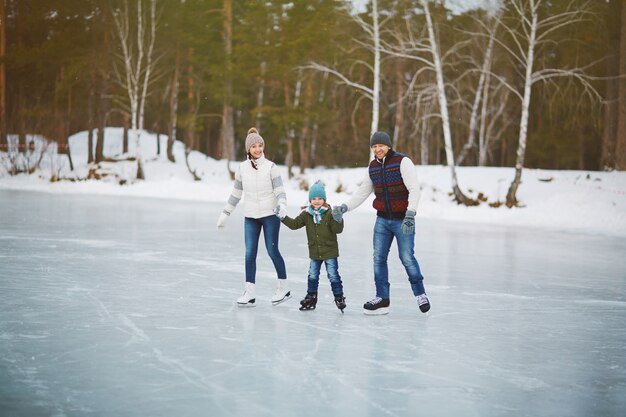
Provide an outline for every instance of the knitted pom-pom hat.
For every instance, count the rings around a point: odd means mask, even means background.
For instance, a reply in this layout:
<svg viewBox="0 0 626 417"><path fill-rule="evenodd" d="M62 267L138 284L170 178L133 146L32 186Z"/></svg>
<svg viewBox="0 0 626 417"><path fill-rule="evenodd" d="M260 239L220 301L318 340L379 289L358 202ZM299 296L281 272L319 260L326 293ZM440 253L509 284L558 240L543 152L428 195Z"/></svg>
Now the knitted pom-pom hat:
<svg viewBox="0 0 626 417"><path fill-rule="evenodd" d="M264 146L264 140L259 134L256 128L253 127L248 130L248 133L245 141L245 145L246 153L249 153L250 149L253 145L257 143L262 143Z"/></svg>
<svg viewBox="0 0 626 417"><path fill-rule="evenodd" d="M324 199L322 200L326 201L326 193L324 184L320 181L319 180L313 184L310 188L309 193L309 201L311 201L314 197L318 197Z"/></svg>

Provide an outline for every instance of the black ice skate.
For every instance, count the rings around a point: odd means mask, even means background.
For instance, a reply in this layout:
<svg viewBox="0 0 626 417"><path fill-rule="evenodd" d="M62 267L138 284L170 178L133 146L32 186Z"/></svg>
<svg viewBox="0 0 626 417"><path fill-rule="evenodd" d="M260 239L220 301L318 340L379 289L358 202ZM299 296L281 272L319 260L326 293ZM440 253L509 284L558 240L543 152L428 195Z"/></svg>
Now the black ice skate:
<svg viewBox="0 0 626 417"><path fill-rule="evenodd" d="M298 309L301 311L313 310L316 308L317 298L317 293L307 293L307 294L304 299L300 301L301 307Z"/></svg>
<svg viewBox="0 0 626 417"><path fill-rule="evenodd" d="M416 297L417 302L421 312L425 313L429 311L431 306L428 298L425 293L424 294L418 295Z"/></svg>
<svg viewBox="0 0 626 417"><path fill-rule="evenodd" d="M336 294L334 298L335 303L338 309L341 309L339 310L343 313L345 312L343 311L346 307L345 298L343 295L344 294Z"/></svg>
<svg viewBox="0 0 626 417"><path fill-rule="evenodd" d="M389 313L389 309L390 301L388 298L384 299L379 297L375 297L375 298L365 303L363 307L364 309L364 314L369 315L381 315Z"/></svg>

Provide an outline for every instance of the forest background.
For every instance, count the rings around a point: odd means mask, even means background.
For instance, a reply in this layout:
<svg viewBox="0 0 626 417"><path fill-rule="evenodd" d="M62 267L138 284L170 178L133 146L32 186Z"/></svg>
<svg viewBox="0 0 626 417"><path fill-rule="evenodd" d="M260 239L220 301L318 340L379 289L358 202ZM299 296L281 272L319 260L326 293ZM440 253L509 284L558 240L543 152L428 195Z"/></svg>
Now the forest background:
<svg viewBox="0 0 626 417"><path fill-rule="evenodd" d="M250 126L256 126L265 139L270 159L302 170L318 165L344 167L364 166L369 154L368 138L373 130L385 130L393 136L394 147L410 156L417 164L434 164L599 170L626 169L626 10L623 0L519 0L485 1L486 8L454 13L441 1L370 0L357 11L350 2L335 0L262 1L244 0L0 0L0 147L0 151L33 149L28 135L40 135L54 143L60 153L68 153L68 138L77 132L88 131L88 162L101 162L106 126L123 126L132 140L143 129L170 137L165 152L173 162L172 144L175 138L183 142L188 152L196 150L217 159L244 159L243 139ZM33 169L14 158L9 171L13 174Z"/></svg>

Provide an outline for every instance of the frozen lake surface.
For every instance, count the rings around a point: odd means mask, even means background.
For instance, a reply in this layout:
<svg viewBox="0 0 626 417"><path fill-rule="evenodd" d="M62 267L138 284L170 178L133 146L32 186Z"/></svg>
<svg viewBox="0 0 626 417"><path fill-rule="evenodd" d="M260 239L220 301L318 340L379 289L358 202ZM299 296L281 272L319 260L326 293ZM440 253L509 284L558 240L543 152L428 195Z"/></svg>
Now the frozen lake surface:
<svg viewBox="0 0 626 417"><path fill-rule="evenodd" d="M0 416L444 416L625 416L626 403L626 239L539 230L417 220L416 256L421 265L433 310L420 314L394 247L390 255L391 307L388 316L369 317L362 314L362 304L374 295L371 240L374 213L348 213L340 244L339 271L343 278L348 307L344 316L335 308L325 270L320 281L320 301L315 311L301 312L296 308L306 291L307 253L305 233L282 228L279 246L285 258L293 299L275 307L269 302L276 283L273 268L261 243L258 265L256 308L239 309L233 303L243 290L243 223L239 207L221 233L214 226L222 205L170 200L52 194L0 190Z"/></svg>

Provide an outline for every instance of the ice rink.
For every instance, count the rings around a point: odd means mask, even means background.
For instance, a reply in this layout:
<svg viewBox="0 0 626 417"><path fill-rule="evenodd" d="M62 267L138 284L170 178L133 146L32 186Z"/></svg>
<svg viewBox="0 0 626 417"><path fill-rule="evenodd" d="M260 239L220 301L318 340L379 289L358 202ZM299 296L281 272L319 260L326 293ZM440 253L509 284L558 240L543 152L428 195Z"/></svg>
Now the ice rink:
<svg viewBox="0 0 626 417"><path fill-rule="evenodd" d="M239 207L222 232L215 230L220 204L157 199L54 194L0 190L0 413L1 417L68 416L146 417L227 416L555 416L626 416L626 239L622 238L464 223L440 222L417 217L416 253L433 309L427 314L420 313L394 247L390 255L391 307L388 316L369 317L362 314L362 303L374 296L371 246L374 210L345 214L346 228L340 239L339 271L343 279L348 307L343 315L335 308L325 272L320 279L320 299L316 311L298 312L299 301L305 293L308 255L304 230L281 229L280 248L286 262L293 298L275 307L270 302L277 278L262 243L259 249L256 308L238 309L233 302L243 291L243 218ZM289 215L296 216L297 208L289 207Z"/></svg>

